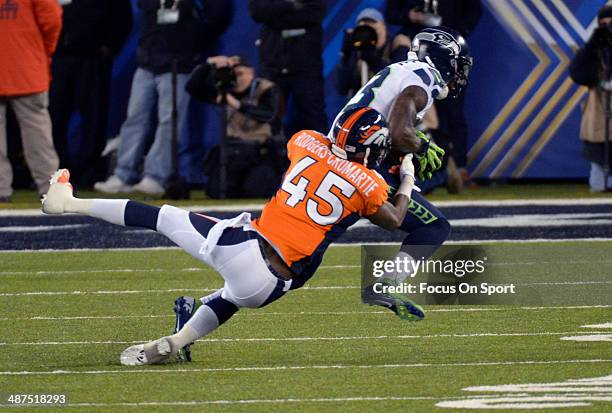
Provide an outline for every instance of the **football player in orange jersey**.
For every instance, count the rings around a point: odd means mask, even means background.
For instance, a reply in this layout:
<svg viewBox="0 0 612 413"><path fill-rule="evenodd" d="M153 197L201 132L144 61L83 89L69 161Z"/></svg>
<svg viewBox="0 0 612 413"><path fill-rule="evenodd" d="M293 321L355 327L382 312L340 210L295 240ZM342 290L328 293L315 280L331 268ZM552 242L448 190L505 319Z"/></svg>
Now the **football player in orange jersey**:
<svg viewBox="0 0 612 413"><path fill-rule="evenodd" d="M73 197L68 170L58 170L52 178L50 190L43 201L42 209L47 214L78 213L88 215L119 225L149 228L165 235L188 253L216 270L224 279L225 285L214 293L195 301L179 303L176 333L145 344L128 347L120 356L123 365L139 365L162 363L177 355L182 359L190 360L189 345L212 331L226 321L242 307L255 308L263 307L281 297L289 290L301 287L315 272L327 247L362 216L382 227L394 230L401 224L407 212L415 179L411 155L405 156L400 169L401 183L392 201L388 201L388 187L383 178L373 170L385 156L390 144L388 129L383 116L372 108L361 108L346 113L339 122L338 132L333 144L321 133L309 130L299 132L290 139L287 146L290 163L280 189L264 208L260 218L251 221L250 214L243 213L232 219L220 220L166 205L160 208L128 200L104 199L80 199ZM416 318L423 318L422 309L407 300L401 305ZM190 307L183 318L185 304Z"/></svg>

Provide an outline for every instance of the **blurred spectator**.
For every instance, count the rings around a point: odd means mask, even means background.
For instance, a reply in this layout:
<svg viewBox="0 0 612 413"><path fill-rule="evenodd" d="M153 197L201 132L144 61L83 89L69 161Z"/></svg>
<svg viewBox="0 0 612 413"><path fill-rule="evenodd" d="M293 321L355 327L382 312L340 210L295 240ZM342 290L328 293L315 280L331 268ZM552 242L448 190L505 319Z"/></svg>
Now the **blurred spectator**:
<svg viewBox="0 0 612 413"><path fill-rule="evenodd" d="M570 76L577 83L588 87L589 91L587 99L583 107L580 134L583 144L582 156L591 164L589 183L592 192L602 192L605 188L605 175L604 170L605 160L604 139L611 139L606 134L605 126L606 118L606 95L612 87L612 6L606 5L598 11L598 27L583 48L579 50L570 65ZM607 175L608 188L612 188L612 178ZM612 158L612 150L608 154L609 165Z"/></svg>
<svg viewBox="0 0 612 413"><path fill-rule="evenodd" d="M385 11L385 16L389 24L400 25L403 33L412 39L416 33L427 27L445 26L457 30L462 36L466 37L470 34L477 24L482 14L480 0L387 0Z"/></svg>
<svg viewBox="0 0 612 413"><path fill-rule="evenodd" d="M60 34L62 9L56 0L4 0L0 5L0 36L3 42L0 53L0 202L9 202L12 194L12 170L7 151L6 120L7 105L12 108L18 121L26 160L40 194L47 193L50 175L58 168L58 158L53 145L51 125L48 109L48 90L50 82L50 60L55 48Z"/></svg>
<svg viewBox="0 0 612 413"><path fill-rule="evenodd" d="M136 191L152 195L164 194L164 186L172 171L172 75L173 65L177 70L177 105L179 130L183 127L188 104L188 95L184 89L189 74L201 58L202 48L211 43L227 26L232 3L221 0L138 0L141 16L137 57L138 66L132 82L127 118L121 128L116 167L113 174L104 182L99 182L94 185L95 190L111 193ZM157 108L157 126L153 142L149 148L150 117ZM140 165L145 152L143 173L141 173Z"/></svg>
<svg viewBox="0 0 612 413"><path fill-rule="evenodd" d="M132 12L130 0L72 0L63 7L63 26L57 49L52 62L53 81L49 95L49 105L53 128L54 143L60 159L60 166L71 169L75 184L92 186L102 168L100 155L106 143L107 131L108 102L113 58L119 51L130 33L132 25ZM71 156L69 152L68 133L70 119L75 109L80 115L80 136L78 136L75 154Z"/></svg>
<svg viewBox="0 0 612 413"><path fill-rule="evenodd" d="M387 0L385 12L385 16L390 24L402 25L401 33L412 39L416 33L427 27L447 26L457 31L464 37L468 37L478 23L482 14L482 10L480 0ZM457 167L448 169L448 182L449 192L460 192L464 183L469 183L469 176L466 168L467 162L468 129L464 111L464 92L455 98L441 100L435 102L439 123L439 128L433 132L434 139L446 149L453 159L452 165Z"/></svg>
<svg viewBox="0 0 612 413"><path fill-rule="evenodd" d="M269 80L255 76L255 69L241 56L215 56L207 59L207 63L197 67L187 85L187 90L194 98L215 104L222 105L227 119L225 145L227 172L227 181L226 196L232 198L268 198L277 189L285 166L280 159L279 146L284 149L284 142L272 138L279 135L281 128L281 121L278 113L279 103L279 92L277 86ZM219 182L219 144L209 151L204 164L205 172L208 177L206 192L212 198L218 198L220 193Z"/></svg>
<svg viewBox="0 0 612 413"><path fill-rule="evenodd" d="M339 94L352 97L356 91L362 87L372 76L389 64L405 60L410 49L410 39L403 34L399 34L391 41L382 13L372 8L366 8L359 13L355 22L356 28L345 30L340 60L336 66L334 76L334 83ZM367 64L367 72L363 72L363 63Z"/></svg>
<svg viewBox="0 0 612 413"><path fill-rule="evenodd" d="M325 112L325 106L322 52L323 33L321 23L325 14L325 0L249 0L249 10L252 18L257 22L263 24L258 41L262 76L276 83L282 91L285 109L290 98L293 104L292 120L287 123L286 131L287 137L302 129L327 130L327 118Z"/></svg>

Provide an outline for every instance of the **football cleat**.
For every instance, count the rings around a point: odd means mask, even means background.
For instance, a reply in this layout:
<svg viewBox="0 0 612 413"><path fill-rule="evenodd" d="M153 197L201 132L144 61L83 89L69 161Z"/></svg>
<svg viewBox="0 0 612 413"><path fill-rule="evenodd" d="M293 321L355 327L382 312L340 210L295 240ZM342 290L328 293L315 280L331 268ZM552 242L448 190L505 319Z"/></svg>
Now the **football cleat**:
<svg viewBox="0 0 612 413"><path fill-rule="evenodd" d="M42 199L42 209L44 213L51 214L61 214L65 212L66 203L70 201L73 197L73 188L69 181L70 177L70 172L66 169L60 169L51 176L49 189Z"/></svg>
<svg viewBox="0 0 612 413"><path fill-rule="evenodd" d="M180 296L174 302L174 311L176 315L176 320L174 334L178 333L189 320L195 312L198 306L198 301L192 297L184 296ZM190 345L186 345L178 351L177 357L178 361L184 362L188 362L192 361L190 347Z"/></svg>
<svg viewBox="0 0 612 413"><path fill-rule="evenodd" d="M378 293L374 291L373 284L362 291L362 299L365 304L381 306L394 312L400 319L410 321L421 321L425 316L424 312L421 306L410 300L406 294L396 293ZM390 280L382 280L381 284L389 286L394 286L395 284Z"/></svg>
<svg viewBox="0 0 612 413"><path fill-rule="evenodd" d="M131 366L158 364L162 364L170 360L172 356L177 354L178 349L173 344L170 337L164 337L148 343L131 346L123 351L120 357L120 361L122 365Z"/></svg>

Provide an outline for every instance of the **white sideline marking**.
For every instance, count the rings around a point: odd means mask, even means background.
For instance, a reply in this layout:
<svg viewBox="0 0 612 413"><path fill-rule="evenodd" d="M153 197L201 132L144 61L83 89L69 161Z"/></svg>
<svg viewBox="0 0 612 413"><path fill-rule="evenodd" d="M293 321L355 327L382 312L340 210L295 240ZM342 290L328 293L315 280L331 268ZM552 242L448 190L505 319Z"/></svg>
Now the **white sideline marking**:
<svg viewBox="0 0 612 413"><path fill-rule="evenodd" d="M481 227L496 228L517 227L521 228L540 227L586 226L603 226L612 224L612 214L603 212L601 213L569 213L547 214L530 214L500 215L487 217L454 219L449 219L452 228L467 227ZM350 227L348 231L360 228L376 228L376 225L366 219L362 218Z"/></svg>
<svg viewBox="0 0 612 413"><path fill-rule="evenodd" d="M552 227L577 226L603 226L612 224L612 214L608 213L561 213L559 214L527 214L507 216L503 215L493 217L471 218L450 220L451 227L487 227L492 228L515 227L525 228L534 227Z"/></svg>
<svg viewBox="0 0 612 413"><path fill-rule="evenodd" d="M184 369L186 368L165 369L137 368L127 368L119 370L82 370L26 371L0 371L0 376L45 375L64 375L115 374L172 373L201 372L264 371L318 370L339 369L367 369L378 368L385 369L408 368L447 367L509 366L518 365L545 365L568 364L585 364L612 363L612 359L575 359L571 360L556 360L538 361L534 360L522 361L478 362L443 363L386 364L380 365L319 365L297 366L269 366L247 367L203 368Z"/></svg>
<svg viewBox="0 0 612 413"><path fill-rule="evenodd" d="M290 337L268 338L209 338L197 340L199 342L217 343L236 342L285 342L308 341L340 341L361 340L416 339L439 338L463 338L486 337L517 337L550 336L561 336L569 334L593 334L593 332L550 332L528 333L494 333L448 334L414 335L407 335L389 336L385 335L377 336L351 336L329 337ZM117 341L113 340L99 341L76 341L54 342L0 342L0 346L50 346L73 345L90 345L137 344L150 341L150 340L125 341Z"/></svg>
<svg viewBox="0 0 612 413"><path fill-rule="evenodd" d="M590 238L543 238L521 239L482 239L454 241L446 241L443 245L462 245L485 244L514 244L537 243L556 243L579 242L611 242L612 238L600 237L594 237ZM5 253L51 253L74 252L123 252L132 251L136 252L156 250L164 251L169 250L181 251L180 247L157 247L101 248L81 248L59 249L30 249L8 250L0 250L0 254ZM333 243L328 248L334 248L359 247L363 244L368 245L382 245L399 246L399 242L369 242L365 243L360 242L356 243Z"/></svg>
<svg viewBox="0 0 612 413"><path fill-rule="evenodd" d="M494 207L544 205L562 206L571 205L601 205L612 204L612 198L586 198L582 199L570 198L556 198L554 199L512 199L490 200L471 200L449 201L432 201L436 206L441 208L448 207L463 207L486 206ZM180 208L191 211L204 212L227 212L260 211L263 207L264 203L251 203L249 204L221 205L201 205L181 206ZM5 210L0 210L0 217L27 216L35 216L56 217L62 215L44 215L40 209L7 209Z"/></svg>
<svg viewBox="0 0 612 413"><path fill-rule="evenodd" d="M567 341L588 342L612 342L612 334L595 334L593 335L577 336L573 336L561 337L561 340Z"/></svg>
<svg viewBox="0 0 612 413"><path fill-rule="evenodd" d="M76 291L35 291L0 293L0 297L29 296L46 296L69 295L113 295L136 294L154 294L176 292L213 292L217 290L213 288L202 288L198 289L186 288L174 288L176 289L156 290L108 290L86 291L74 290ZM544 286L567 285L587 285L612 284L612 281L577 281L573 282L553 282L531 283L513 283L517 286ZM336 290L361 289L361 286L306 286L300 288L299 291Z"/></svg>
<svg viewBox="0 0 612 413"><path fill-rule="evenodd" d="M459 307L455 308L428 309L426 313L469 312L511 311L523 310L526 311L551 310L587 309L604 308L610 308L612 305L595 305L591 306L577 306L523 307L493 308L488 307L472 308L463 308ZM392 312L388 311L345 311L311 312L306 311L298 312L279 312L257 311L240 312L235 315L237 317L262 317L271 316L328 315L387 315L391 316ZM58 317L48 316L19 317L15 318L0 318L0 321L35 320L75 320L108 319L136 319L159 318L174 318L174 315L145 315L141 316L129 315L120 315L116 316L62 316Z"/></svg>
<svg viewBox="0 0 612 413"><path fill-rule="evenodd" d="M89 224L69 224L65 225L49 225L27 226L12 226L4 227L0 228L0 233L8 233L13 232L17 233L26 232L36 232L59 231L70 230L79 228L88 227L91 225Z"/></svg>
<svg viewBox="0 0 612 413"><path fill-rule="evenodd" d="M598 329L596 328L607 329L612 329L612 323L601 323L603 324L598 324L584 325L580 327L585 328L591 328Z"/></svg>

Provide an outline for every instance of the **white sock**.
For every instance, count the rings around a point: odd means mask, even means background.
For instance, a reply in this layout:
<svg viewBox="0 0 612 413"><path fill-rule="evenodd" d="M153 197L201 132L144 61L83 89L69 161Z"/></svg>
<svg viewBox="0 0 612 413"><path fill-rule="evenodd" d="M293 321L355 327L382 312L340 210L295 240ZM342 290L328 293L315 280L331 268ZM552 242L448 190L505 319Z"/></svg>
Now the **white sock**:
<svg viewBox="0 0 612 413"><path fill-rule="evenodd" d="M125 226L124 216L126 206L129 200L99 199L83 199L73 198L68 204L66 211L67 212L77 213L87 215L104 220L110 223L118 225Z"/></svg>
<svg viewBox="0 0 612 413"><path fill-rule="evenodd" d="M202 337L191 325L186 324L179 332L171 336L172 341L176 346L177 348L181 348L194 342L199 338Z"/></svg>
<svg viewBox="0 0 612 413"><path fill-rule="evenodd" d="M179 332L172 336L174 342L181 348L208 334L214 330L219 326L219 322L216 313L208 306L202 304L191 318Z"/></svg>

